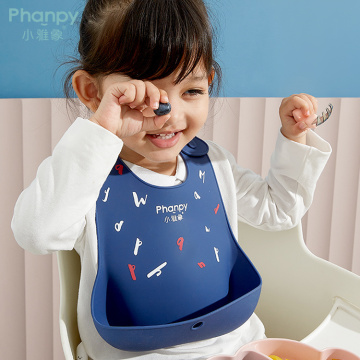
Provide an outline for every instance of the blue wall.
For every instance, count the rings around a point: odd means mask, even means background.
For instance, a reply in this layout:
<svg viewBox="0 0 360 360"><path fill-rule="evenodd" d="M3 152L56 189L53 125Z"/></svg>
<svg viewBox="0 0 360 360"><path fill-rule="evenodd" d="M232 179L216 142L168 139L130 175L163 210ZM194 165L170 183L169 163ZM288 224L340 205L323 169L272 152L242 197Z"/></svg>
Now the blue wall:
<svg viewBox="0 0 360 360"><path fill-rule="evenodd" d="M220 60L224 70L225 96L283 97L292 93L307 92L319 97L360 97L360 0L211 0L222 28L219 51Z"/></svg>
<svg viewBox="0 0 360 360"><path fill-rule="evenodd" d="M360 97L360 73L358 69L360 62L360 0L206 0L215 16L218 33L217 57L223 69L224 80L221 95L229 97L283 97L292 93L307 92L319 97ZM59 1L41 0L2 0L0 4L0 41L1 45L0 68L0 97L4 98L21 97L62 97L62 91L60 82L64 68L55 73L56 68L64 61L64 55L74 55L77 39L77 29L84 0L63 0Z"/></svg>
<svg viewBox="0 0 360 360"><path fill-rule="evenodd" d="M61 69L55 73L60 64L66 60L65 55L73 55L78 37L77 30L83 6L83 0L63 0L59 1L49 0L0 0L0 42L1 46L0 67L0 98L35 98L62 97L62 91L60 81L65 70Z"/></svg>

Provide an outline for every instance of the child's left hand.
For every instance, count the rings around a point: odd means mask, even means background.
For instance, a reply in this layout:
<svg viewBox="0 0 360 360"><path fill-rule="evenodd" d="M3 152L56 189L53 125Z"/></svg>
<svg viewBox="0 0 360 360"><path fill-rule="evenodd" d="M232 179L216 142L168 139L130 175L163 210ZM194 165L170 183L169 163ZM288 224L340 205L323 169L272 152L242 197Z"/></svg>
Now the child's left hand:
<svg viewBox="0 0 360 360"><path fill-rule="evenodd" d="M317 117L316 113L318 107L316 98L307 94L296 94L282 100L279 111L282 124L281 132L287 138L294 141L305 144L306 142L306 134L308 130L316 127L317 126L312 124Z"/></svg>

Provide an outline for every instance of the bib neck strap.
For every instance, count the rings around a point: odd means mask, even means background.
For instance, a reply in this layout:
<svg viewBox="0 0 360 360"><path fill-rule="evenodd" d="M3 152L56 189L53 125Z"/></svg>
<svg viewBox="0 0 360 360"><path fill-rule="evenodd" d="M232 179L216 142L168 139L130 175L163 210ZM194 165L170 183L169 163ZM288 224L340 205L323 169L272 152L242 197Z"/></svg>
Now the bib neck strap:
<svg viewBox="0 0 360 360"><path fill-rule="evenodd" d="M186 155L195 157L199 157L203 156L207 154L209 150L209 147L206 142L197 137L196 137L188 143L182 150L182 153L186 154Z"/></svg>

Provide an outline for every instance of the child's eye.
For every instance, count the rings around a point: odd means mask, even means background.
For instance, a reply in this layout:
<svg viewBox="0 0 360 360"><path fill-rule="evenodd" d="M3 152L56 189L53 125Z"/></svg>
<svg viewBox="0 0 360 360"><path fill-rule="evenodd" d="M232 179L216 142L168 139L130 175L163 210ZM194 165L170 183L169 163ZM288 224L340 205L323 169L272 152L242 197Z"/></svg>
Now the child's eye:
<svg viewBox="0 0 360 360"><path fill-rule="evenodd" d="M204 95L205 93L205 91L201 89L191 89L187 90L184 94L186 95L193 96Z"/></svg>

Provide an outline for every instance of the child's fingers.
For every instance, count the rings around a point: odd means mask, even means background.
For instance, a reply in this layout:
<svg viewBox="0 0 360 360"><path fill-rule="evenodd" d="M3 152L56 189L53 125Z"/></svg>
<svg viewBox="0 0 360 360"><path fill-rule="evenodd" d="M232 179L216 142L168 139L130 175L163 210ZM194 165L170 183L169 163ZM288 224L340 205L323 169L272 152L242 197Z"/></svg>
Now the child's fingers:
<svg viewBox="0 0 360 360"><path fill-rule="evenodd" d="M306 112L306 114L310 115L311 114L315 114L317 111L317 102L316 98L310 95L306 94L300 94L299 96L304 100L307 106L306 106L302 109L304 113L304 116ZM305 109L305 112L304 111Z"/></svg>
<svg viewBox="0 0 360 360"><path fill-rule="evenodd" d="M126 105L133 109L142 107L147 104L145 103L146 97L146 87L143 81L139 80L133 80L129 81L124 81L115 83L111 86L110 90L113 95L118 98L119 105Z"/></svg>
<svg viewBox="0 0 360 360"><path fill-rule="evenodd" d="M136 89L135 85L129 82L120 82L114 84L107 89L107 92L111 94L111 95L115 97L120 105L128 104L132 103L135 99L136 95ZM106 93L105 92L104 98L106 97Z"/></svg>
<svg viewBox="0 0 360 360"><path fill-rule="evenodd" d="M145 82L147 94L146 104L151 107L152 110L156 110L159 108L159 104L160 102L165 103L169 102L169 100L166 91L158 88L152 83L150 82Z"/></svg>
<svg viewBox="0 0 360 360"><path fill-rule="evenodd" d="M126 105L133 109L137 110L142 111L149 107L152 112L151 116L155 115L152 111L158 109L160 101L165 103L169 102L169 100L166 91L157 88L154 84L149 81L135 80L120 82L112 84L110 91L113 96L118 99L118 103L121 105ZM144 116L149 116L151 114L147 114Z"/></svg>
<svg viewBox="0 0 360 360"><path fill-rule="evenodd" d="M305 94L307 98L311 103L312 109L312 114L316 114L318 109L318 103L317 99L313 96L308 94Z"/></svg>
<svg viewBox="0 0 360 360"><path fill-rule="evenodd" d="M138 85L137 90L139 93L136 100L130 104L131 108L141 111L143 116L143 120L142 131L151 131L160 129L166 122L170 117L170 113L162 116L157 116L154 114L154 110L159 109L159 102L169 102L168 97L166 91L160 89L153 84L149 81L145 81L140 83L139 85L137 81L134 83ZM136 107L134 108L134 104Z"/></svg>
<svg viewBox="0 0 360 360"><path fill-rule="evenodd" d="M169 101L169 99L166 91L165 90L161 90L160 88L160 102L164 103L168 103Z"/></svg>
<svg viewBox="0 0 360 360"><path fill-rule="evenodd" d="M280 115L282 119L289 119L287 120L295 119L296 122L303 121L311 115L315 114L317 110L317 100L313 96L306 94L295 94L283 100L279 110Z"/></svg>
<svg viewBox="0 0 360 360"><path fill-rule="evenodd" d="M130 102L126 103L130 108L134 109L142 106L145 104L146 94L146 86L144 82L140 80L132 80L128 82L128 83L132 85L135 90L134 97L133 95L133 100Z"/></svg>
<svg viewBox="0 0 360 360"><path fill-rule="evenodd" d="M146 97L145 102L146 100L146 105L150 107L151 109L155 110L159 107L160 97L160 90L153 84L149 81L145 81L144 83L146 90Z"/></svg>
<svg viewBox="0 0 360 360"><path fill-rule="evenodd" d="M308 102L306 98L301 94L297 94L290 97L288 103L288 108L287 110L291 113L295 110L297 109L301 111L301 112L305 117L310 115L309 103Z"/></svg>
<svg viewBox="0 0 360 360"><path fill-rule="evenodd" d="M310 125L316 119L317 115L313 113L307 116L305 116L302 110L298 108L294 110L293 109L292 115L295 121L298 122L305 122Z"/></svg>
<svg viewBox="0 0 360 360"><path fill-rule="evenodd" d="M294 96L294 105L296 109L300 109L304 116L307 117L317 112L318 105L317 100L316 98L310 95L306 94L299 94Z"/></svg>

